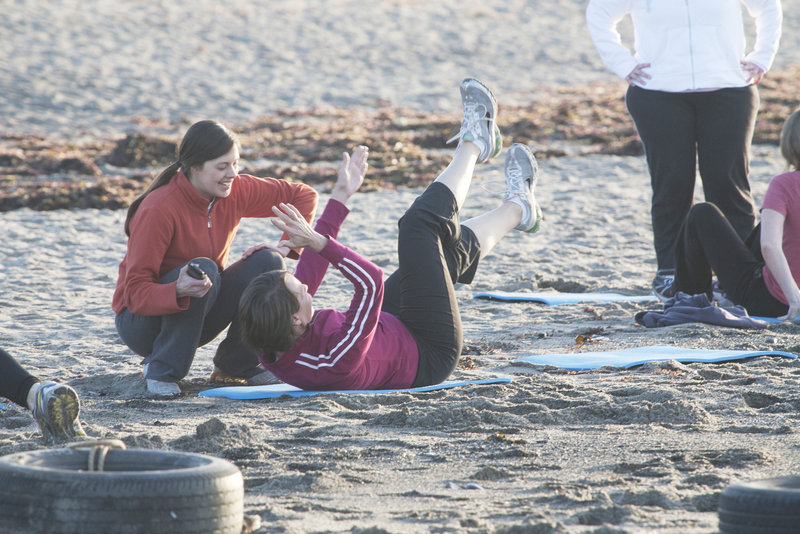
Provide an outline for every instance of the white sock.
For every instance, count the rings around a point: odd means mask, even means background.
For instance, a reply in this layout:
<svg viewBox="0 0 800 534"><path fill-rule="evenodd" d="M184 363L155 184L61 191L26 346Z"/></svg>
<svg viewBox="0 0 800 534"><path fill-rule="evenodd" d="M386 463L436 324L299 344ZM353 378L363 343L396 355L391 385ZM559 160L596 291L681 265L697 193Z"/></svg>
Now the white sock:
<svg viewBox="0 0 800 534"><path fill-rule="evenodd" d="M26 400L28 408L31 412L33 411L36 403L36 397L38 392L42 386L42 382L36 382L29 390Z"/></svg>

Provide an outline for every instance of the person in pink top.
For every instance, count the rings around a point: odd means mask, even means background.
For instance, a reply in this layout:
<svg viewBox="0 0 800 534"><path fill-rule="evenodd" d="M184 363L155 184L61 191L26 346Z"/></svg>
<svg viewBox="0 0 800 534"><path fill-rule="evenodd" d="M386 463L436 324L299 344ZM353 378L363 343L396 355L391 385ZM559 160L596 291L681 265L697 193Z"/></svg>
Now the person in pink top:
<svg viewBox="0 0 800 534"><path fill-rule="evenodd" d="M507 189L501 206L460 224L459 213L467 195L475 165L494 158L503 145L496 123L497 105L491 92L479 80L465 79L460 86L463 110L462 128L454 138L460 140L450 163L431 185L421 194L398 222L398 269L384 282L382 269L336 240L339 229L348 213L346 203L362 183L367 166L367 147L357 148L348 166L341 170L328 202L313 230L294 207L284 202L275 208L273 223L289 237L279 244L292 249L303 249L294 275L285 270L261 274L248 285L240 302L239 314L244 341L261 353L261 364L282 381L307 390L408 388L436 384L446 379L456 367L462 349L462 328L453 283L471 283L480 259L512 228L534 233L539 228L541 213L533 195L538 169L532 153L519 143L509 148L505 169ZM353 284L353 297L346 312L330 309L314 310L313 297L331 265Z"/></svg>
<svg viewBox="0 0 800 534"><path fill-rule="evenodd" d="M706 293L711 299L712 283L712 271L718 276L721 289L733 303L743 306L752 316L775 317L781 320L792 320L800 317L800 290L797 285L800 278L800 109L793 112L783 125L780 138L781 153L791 171L776 176L770 181L761 209L761 222L752 242L742 241L714 203L704 203L694 206L685 220L680 232L675 254L676 265L675 290L691 294Z"/></svg>

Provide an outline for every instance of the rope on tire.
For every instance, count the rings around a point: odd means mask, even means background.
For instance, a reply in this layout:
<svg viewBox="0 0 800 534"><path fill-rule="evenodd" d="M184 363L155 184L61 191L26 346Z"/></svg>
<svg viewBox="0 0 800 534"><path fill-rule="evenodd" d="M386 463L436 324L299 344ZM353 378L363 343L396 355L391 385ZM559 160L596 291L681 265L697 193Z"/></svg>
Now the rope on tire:
<svg viewBox="0 0 800 534"><path fill-rule="evenodd" d="M123 450L127 449L123 441L116 439L105 439L103 440L97 440L81 442L77 442L66 446L72 449L89 449L88 460L88 471L93 472L102 472L104 469L105 457L112 448L117 448Z"/></svg>

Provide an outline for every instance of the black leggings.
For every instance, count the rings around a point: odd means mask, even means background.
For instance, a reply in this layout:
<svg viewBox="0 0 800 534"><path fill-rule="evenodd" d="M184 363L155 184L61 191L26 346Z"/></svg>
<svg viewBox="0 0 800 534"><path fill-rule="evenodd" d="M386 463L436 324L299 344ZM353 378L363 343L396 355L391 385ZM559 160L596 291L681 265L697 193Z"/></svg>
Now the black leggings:
<svg viewBox="0 0 800 534"><path fill-rule="evenodd" d="M730 223L716 206L710 203L700 203L692 207L680 230L675 251L675 289L690 294L705 293L710 299L712 295L712 270L718 277L721 289L725 291L726 297L735 303L743 306L752 316L777 317L785 314L789 307L771 295L767 289L762 276L764 262L760 252L759 227L754 230L754 235L746 242L740 238Z"/></svg>
<svg viewBox="0 0 800 534"><path fill-rule="evenodd" d="M398 252L399 268L385 281L383 310L396 316L403 322L416 340L419 352L419 365L412 387L436 384L446 379L456 367L462 349L462 326L453 283L470 283L476 271L480 256L480 244L471 229L460 225L457 202L449 188L435 181L415 201L399 221Z"/></svg>
<svg viewBox="0 0 800 534"><path fill-rule="evenodd" d="M13 357L4 350L0 348L0 395L27 409L27 396L31 387L40 381L24 369L19 364Z"/></svg>
<svg viewBox="0 0 800 534"><path fill-rule="evenodd" d="M709 91L672 93L629 87L626 96L626 103L643 143L651 180L652 192L651 214L655 249L659 269L673 268L674 249L679 229L693 202L697 168L702 181L705 200L718 206L743 240L747 237L755 225L755 211L748 178L749 166L749 153L759 102L759 94L754 86Z"/></svg>

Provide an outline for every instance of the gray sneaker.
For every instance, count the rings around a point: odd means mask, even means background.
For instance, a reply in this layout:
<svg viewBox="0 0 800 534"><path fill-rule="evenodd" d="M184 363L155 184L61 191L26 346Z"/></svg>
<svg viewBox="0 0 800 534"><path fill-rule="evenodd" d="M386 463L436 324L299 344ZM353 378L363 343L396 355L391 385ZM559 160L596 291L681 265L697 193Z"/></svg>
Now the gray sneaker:
<svg viewBox="0 0 800 534"><path fill-rule="evenodd" d="M54 382L47 381L41 383L35 397L35 404L33 410L33 416L39 426L44 437L47 442L62 442L86 435L79 421L80 404L78 396L72 387Z"/></svg>
<svg viewBox="0 0 800 534"><path fill-rule="evenodd" d="M538 165L533 155L526 145L516 143L512 145L507 152L505 167L506 188L503 200L513 202L521 206L523 213L520 224L515 229L530 233L539 231L542 218L541 208L535 200L534 191L538 178Z"/></svg>
<svg viewBox="0 0 800 534"><path fill-rule="evenodd" d="M457 134L447 141L448 144L456 140L473 142L481 151L478 159L478 163L486 162L498 155L502 148L502 137L496 124L497 108L496 100L490 90L478 80L472 78L468 78L462 81L460 88L463 111L461 129Z"/></svg>

